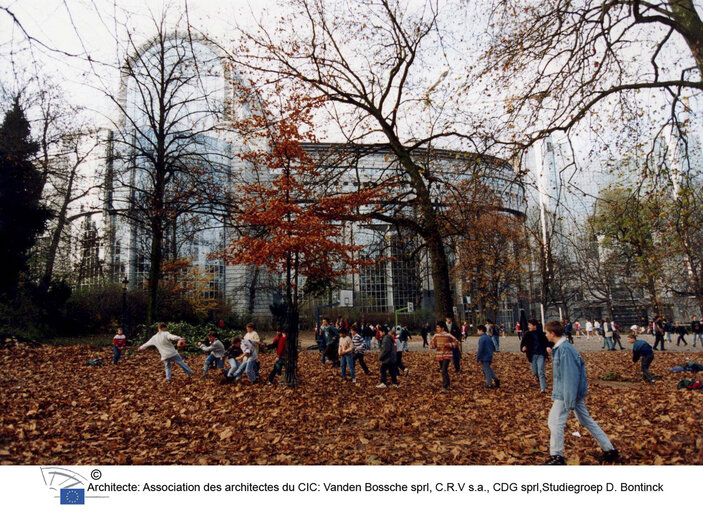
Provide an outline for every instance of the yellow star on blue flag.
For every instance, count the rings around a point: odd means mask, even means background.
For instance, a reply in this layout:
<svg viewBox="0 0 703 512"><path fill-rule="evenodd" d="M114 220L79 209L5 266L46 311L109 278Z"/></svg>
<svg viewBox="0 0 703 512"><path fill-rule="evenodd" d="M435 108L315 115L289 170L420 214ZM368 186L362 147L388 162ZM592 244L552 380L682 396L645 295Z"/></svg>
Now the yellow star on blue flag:
<svg viewBox="0 0 703 512"><path fill-rule="evenodd" d="M71 488L66 488L64 489L60 489L60 504L64 505L81 504L81 505L85 504L85 489Z"/></svg>

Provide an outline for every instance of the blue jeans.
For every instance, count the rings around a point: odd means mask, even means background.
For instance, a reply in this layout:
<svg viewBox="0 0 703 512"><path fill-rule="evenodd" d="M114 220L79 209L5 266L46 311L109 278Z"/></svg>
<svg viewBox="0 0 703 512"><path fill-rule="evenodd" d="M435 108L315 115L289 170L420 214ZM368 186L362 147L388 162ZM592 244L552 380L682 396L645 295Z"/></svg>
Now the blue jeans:
<svg viewBox="0 0 703 512"><path fill-rule="evenodd" d="M693 347L696 347L696 340L697 338L700 340L702 348L703 346L703 333L693 333Z"/></svg>
<svg viewBox="0 0 703 512"><path fill-rule="evenodd" d="M485 361L481 361L481 365L484 375L486 379L486 386L491 387L493 386L493 382L498 380L496 376L491 367L491 362Z"/></svg>
<svg viewBox="0 0 703 512"><path fill-rule="evenodd" d="M236 370L232 376L237 380L241 379L242 373L246 372L247 375L252 383L256 382L257 360L251 360L240 364L239 368Z"/></svg>
<svg viewBox="0 0 703 512"><path fill-rule="evenodd" d="M605 348L609 350L613 350L614 349L612 341L612 337L607 337L607 336L603 338L603 341L602 348Z"/></svg>
<svg viewBox="0 0 703 512"><path fill-rule="evenodd" d="M371 346L371 337L363 337L366 350L370 350Z"/></svg>
<svg viewBox="0 0 703 512"><path fill-rule="evenodd" d="M164 360L166 379L170 383L172 372L172 364L174 363L179 365L186 373L189 376L193 374L193 372L178 354L165 360Z"/></svg>
<svg viewBox="0 0 703 512"><path fill-rule="evenodd" d="M349 367L351 379L355 379L355 367L353 353L343 354L340 356L341 368L341 377L346 379L346 371L347 367Z"/></svg>
<svg viewBox="0 0 703 512"><path fill-rule="evenodd" d="M321 361L323 365L326 363L326 342L322 338L317 341L319 351L320 349L321 355Z"/></svg>
<svg viewBox="0 0 703 512"><path fill-rule="evenodd" d="M545 362L545 355L533 355L531 363L532 372L537 378L539 382L541 391L546 391Z"/></svg>
<svg viewBox="0 0 703 512"><path fill-rule="evenodd" d="M224 358L218 358L213 354L209 354L205 361L203 369L203 376L206 375L211 363L214 361L217 369L222 369L224 366Z"/></svg>
<svg viewBox="0 0 703 512"><path fill-rule="evenodd" d="M117 365L121 355L122 351L115 346L113 344L113 364ZM694 338L694 347L695 345L695 336Z"/></svg>
<svg viewBox="0 0 703 512"><path fill-rule="evenodd" d="M230 365L230 369L227 375L228 378L233 377L235 373L242 364L242 363L238 361L234 358L230 358L228 361Z"/></svg>
<svg viewBox="0 0 703 512"><path fill-rule="evenodd" d="M563 400L555 400L549 414L548 421L548 425L551 433L550 438L550 455L555 456L563 456L564 452L564 430L570 411L566 408ZM598 425L590 416L587 410L584 400L577 400L574 410L576 417L581 425L587 429L594 437L603 451L608 451L613 450L613 446L608 437Z"/></svg>
<svg viewBox="0 0 703 512"><path fill-rule="evenodd" d="M495 350L495 351L499 351L499 336L493 336L492 338Z"/></svg>

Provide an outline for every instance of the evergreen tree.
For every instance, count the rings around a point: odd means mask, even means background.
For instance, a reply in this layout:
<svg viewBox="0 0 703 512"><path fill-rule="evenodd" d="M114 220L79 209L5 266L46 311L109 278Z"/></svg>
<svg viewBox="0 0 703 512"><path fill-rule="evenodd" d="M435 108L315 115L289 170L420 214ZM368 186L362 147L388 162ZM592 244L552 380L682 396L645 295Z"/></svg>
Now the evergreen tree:
<svg viewBox="0 0 703 512"><path fill-rule="evenodd" d="M19 99L15 98L12 106L6 113L0 129L0 260L3 266L0 276L0 295L14 296L21 274L26 268L29 252L37 237L43 230L49 215L45 207L40 203L41 193L41 175L31 162L31 157L38 151L38 144L30 138L30 126L19 104Z"/></svg>

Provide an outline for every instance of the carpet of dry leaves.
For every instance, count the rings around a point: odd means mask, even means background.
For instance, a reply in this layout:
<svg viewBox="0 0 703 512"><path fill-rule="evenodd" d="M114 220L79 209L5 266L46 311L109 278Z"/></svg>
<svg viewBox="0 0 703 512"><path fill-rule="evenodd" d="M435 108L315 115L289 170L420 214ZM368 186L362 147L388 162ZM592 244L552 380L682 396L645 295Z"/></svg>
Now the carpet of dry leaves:
<svg viewBox="0 0 703 512"><path fill-rule="evenodd" d="M0 402L0 464L502 464L541 464L548 455L547 417L551 402L549 394L540 394L525 357L519 354L497 353L493 366L503 385L498 389L486 389L473 354L464 354L462 374L451 372L452 386L449 393L440 393L441 379L431 353L409 352L403 358L410 371L399 388L377 389L378 374L359 376L357 385L341 381L336 369L321 366L316 352L301 353L301 384L297 389L248 383L222 384L220 376L212 373L203 379L199 376L205 356L201 355L187 359L197 376L188 380L180 368L174 368L173 383L165 383L163 367L155 351L128 355L118 368L111 364L111 349L85 346L28 348L24 346L1 350ZM622 454L623 464L703 464L703 392L675 389L682 374L670 373L667 369L686 360L683 354L657 354L652 370L663 379L652 386L641 382L604 382L597 377L610 369L633 379L637 374L629 352L583 352L589 371L588 409ZM572 417L567 425L566 454L569 464L595 464L600 451L594 440ZM273 355L262 355L261 375L266 376L272 365ZM98 356L107 363L102 367L86 367L85 360ZM373 351L367 355L372 372L379 371Z"/></svg>

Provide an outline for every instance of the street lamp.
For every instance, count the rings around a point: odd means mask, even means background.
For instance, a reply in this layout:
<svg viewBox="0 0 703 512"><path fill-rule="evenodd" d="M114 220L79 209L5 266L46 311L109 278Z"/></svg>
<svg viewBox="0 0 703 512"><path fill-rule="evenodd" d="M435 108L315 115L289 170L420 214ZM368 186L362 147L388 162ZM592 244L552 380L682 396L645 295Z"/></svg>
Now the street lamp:
<svg viewBox="0 0 703 512"><path fill-rule="evenodd" d="M125 275L122 281L121 280L123 293L122 296L122 303L121 322L121 326L124 332L125 327L125 323L126 301L126 296L129 282L126 275Z"/></svg>

